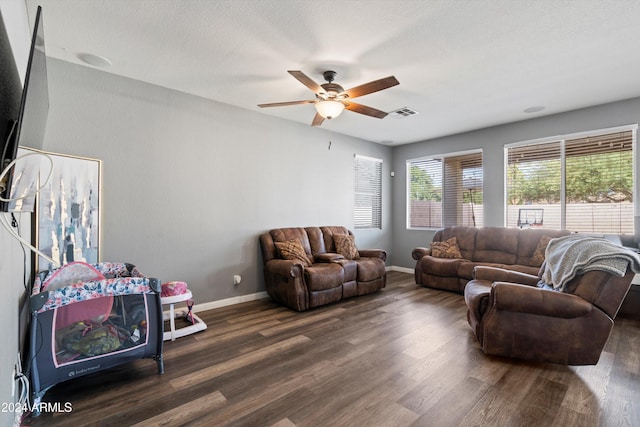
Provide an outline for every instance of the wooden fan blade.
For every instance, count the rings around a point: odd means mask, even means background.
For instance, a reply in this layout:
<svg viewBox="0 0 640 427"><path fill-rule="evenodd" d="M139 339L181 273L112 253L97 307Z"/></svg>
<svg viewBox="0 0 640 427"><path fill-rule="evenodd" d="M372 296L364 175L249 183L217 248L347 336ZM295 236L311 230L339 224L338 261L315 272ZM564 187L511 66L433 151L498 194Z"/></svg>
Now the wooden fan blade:
<svg viewBox="0 0 640 427"><path fill-rule="evenodd" d="M325 93L325 91L322 87L309 77L301 71L289 70L288 72L295 78L315 93Z"/></svg>
<svg viewBox="0 0 640 427"><path fill-rule="evenodd" d="M342 102L345 104L345 108L350 111L377 118L381 119L387 116L389 113L367 106L351 102Z"/></svg>
<svg viewBox="0 0 640 427"><path fill-rule="evenodd" d="M398 80L394 76L390 76L385 78L369 82L359 86L346 90L344 93L348 95L349 98L355 98L389 88L395 86L399 84Z"/></svg>
<svg viewBox="0 0 640 427"><path fill-rule="evenodd" d="M262 108L269 107L276 107L283 106L296 105L313 103L318 102L315 100L304 100L300 101L296 101L282 102L274 103L258 104L258 107Z"/></svg>
<svg viewBox="0 0 640 427"><path fill-rule="evenodd" d="M320 126L323 122L325 119L320 114L316 113L312 122L311 126Z"/></svg>

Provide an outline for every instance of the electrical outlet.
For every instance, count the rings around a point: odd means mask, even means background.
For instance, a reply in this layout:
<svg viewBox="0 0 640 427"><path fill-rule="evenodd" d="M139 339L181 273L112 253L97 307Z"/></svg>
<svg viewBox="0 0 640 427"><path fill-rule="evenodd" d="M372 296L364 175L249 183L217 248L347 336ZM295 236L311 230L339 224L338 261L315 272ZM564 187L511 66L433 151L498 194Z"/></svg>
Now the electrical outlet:
<svg viewBox="0 0 640 427"><path fill-rule="evenodd" d="M240 284L241 282L241 276L237 274L233 276L233 284L236 285Z"/></svg>

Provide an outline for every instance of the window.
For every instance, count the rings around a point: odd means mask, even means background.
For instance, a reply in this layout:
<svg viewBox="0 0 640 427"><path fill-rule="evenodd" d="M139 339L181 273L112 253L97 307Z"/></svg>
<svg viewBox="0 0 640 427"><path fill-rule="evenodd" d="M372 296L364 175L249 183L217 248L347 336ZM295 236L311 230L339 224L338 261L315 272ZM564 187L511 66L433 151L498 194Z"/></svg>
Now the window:
<svg viewBox="0 0 640 427"><path fill-rule="evenodd" d="M407 161L407 228L439 228L445 226L482 226L483 222L482 202L483 190L482 151L421 158Z"/></svg>
<svg viewBox="0 0 640 427"><path fill-rule="evenodd" d="M561 228L579 232L611 233L616 234L633 234L634 209L633 204L633 151L636 129L627 127L613 131L595 132L588 134L573 135L552 141L518 144L506 147L506 222L509 227L526 227L537 226L549 228Z"/></svg>
<svg viewBox="0 0 640 427"><path fill-rule="evenodd" d="M382 229L382 160L373 158L356 155L354 164L355 166L355 194L354 217L354 225L355 229L372 228Z"/></svg>

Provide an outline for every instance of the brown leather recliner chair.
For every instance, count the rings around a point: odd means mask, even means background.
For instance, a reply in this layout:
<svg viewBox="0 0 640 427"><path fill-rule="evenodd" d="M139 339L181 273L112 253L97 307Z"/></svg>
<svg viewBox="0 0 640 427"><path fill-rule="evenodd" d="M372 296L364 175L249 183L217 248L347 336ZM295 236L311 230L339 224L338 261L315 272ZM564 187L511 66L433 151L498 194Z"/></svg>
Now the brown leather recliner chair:
<svg viewBox="0 0 640 427"><path fill-rule="evenodd" d="M543 265L538 276L490 267L476 267L473 280L468 283L464 292L467 309L467 318L484 353L536 361L569 365L593 365L597 363L613 327L615 317L630 288L634 273L628 269L624 277L618 277L603 271L590 271L575 277L568 283L564 292L536 287L544 269Z"/></svg>

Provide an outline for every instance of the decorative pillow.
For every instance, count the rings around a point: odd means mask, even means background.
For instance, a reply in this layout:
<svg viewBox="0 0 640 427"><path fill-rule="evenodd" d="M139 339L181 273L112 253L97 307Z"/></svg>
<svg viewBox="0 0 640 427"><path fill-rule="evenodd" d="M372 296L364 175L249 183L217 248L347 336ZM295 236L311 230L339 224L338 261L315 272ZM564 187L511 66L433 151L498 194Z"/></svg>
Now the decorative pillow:
<svg viewBox="0 0 640 427"><path fill-rule="evenodd" d="M453 237L443 242L431 242L431 255L435 257L442 258L463 258L461 254L460 250L457 244L457 237Z"/></svg>
<svg viewBox="0 0 640 427"><path fill-rule="evenodd" d="M105 276L92 266L84 262L72 262L61 267L48 279L43 284L43 290L47 290L50 291L59 289L76 283L94 280L104 280Z"/></svg>
<svg viewBox="0 0 640 427"><path fill-rule="evenodd" d="M354 237L353 235L334 235L334 241L336 248L337 253L341 254L347 259L360 259L359 252L355 244Z"/></svg>
<svg viewBox="0 0 640 427"><path fill-rule="evenodd" d="M312 261L310 260L303 247L299 240L289 240L282 242L275 242L276 247L280 253L280 255L283 259L290 260L299 261L303 266L308 267L312 265Z"/></svg>
<svg viewBox="0 0 640 427"><path fill-rule="evenodd" d="M549 242L552 238L543 234L530 260L529 265L533 267L540 267L545 259L545 254L546 248Z"/></svg>

